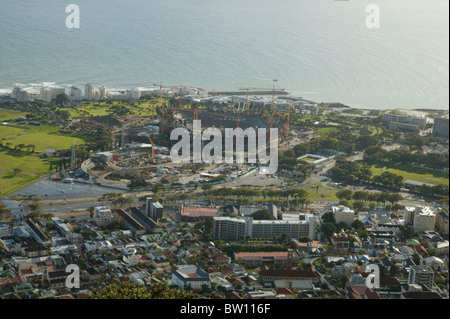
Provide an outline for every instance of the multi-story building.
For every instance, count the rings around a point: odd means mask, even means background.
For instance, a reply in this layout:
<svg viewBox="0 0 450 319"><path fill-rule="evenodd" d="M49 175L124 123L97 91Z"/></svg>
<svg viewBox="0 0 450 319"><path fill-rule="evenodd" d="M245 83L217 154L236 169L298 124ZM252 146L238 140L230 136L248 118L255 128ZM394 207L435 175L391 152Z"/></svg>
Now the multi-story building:
<svg viewBox="0 0 450 319"><path fill-rule="evenodd" d="M9 236L11 232L10 227L6 224L0 222L0 237L7 236Z"/></svg>
<svg viewBox="0 0 450 319"><path fill-rule="evenodd" d="M413 227L414 231L418 232L423 231L434 231L435 227L435 221L436 217L429 207L416 207L414 216Z"/></svg>
<svg viewBox="0 0 450 319"><path fill-rule="evenodd" d="M447 115L446 117L438 118L434 119L433 135L449 138L449 116Z"/></svg>
<svg viewBox="0 0 450 319"><path fill-rule="evenodd" d="M158 233L162 231L160 226L158 225L154 219L141 212L138 208L134 207L131 207L128 211L130 215L134 218L142 225L146 228L146 230L152 233Z"/></svg>
<svg viewBox="0 0 450 319"><path fill-rule="evenodd" d="M51 219L53 223L56 227L58 231L63 237L70 236L72 233L64 222L64 220L60 218L56 217L52 217Z"/></svg>
<svg viewBox="0 0 450 319"><path fill-rule="evenodd" d="M288 264L289 257L287 252L234 252L234 258L235 262L241 265L246 268L259 267L263 265L269 266L277 268L286 268ZM299 261L299 257L294 251L292 254L292 266L297 265Z"/></svg>
<svg viewBox="0 0 450 319"><path fill-rule="evenodd" d="M332 208L332 212L333 212L336 224L343 222L348 225L351 225L355 219L355 211L347 207L341 205L339 206L333 206Z"/></svg>
<svg viewBox="0 0 450 319"><path fill-rule="evenodd" d="M449 215L448 211L439 211L436 215L435 225L436 229L436 231L446 234L449 234Z"/></svg>
<svg viewBox="0 0 450 319"><path fill-rule="evenodd" d="M122 226L130 230L135 236L139 235L143 235L146 234L146 230L144 226L140 223L133 217L123 209L119 209L114 212L120 217Z"/></svg>
<svg viewBox="0 0 450 319"><path fill-rule="evenodd" d="M163 217L163 213L164 207L159 202L154 200L153 198L149 197L146 202L146 208L147 216L154 220L155 221L162 218Z"/></svg>
<svg viewBox="0 0 450 319"><path fill-rule="evenodd" d="M91 84L86 84L85 87L85 98L89 100L92 100L94 97L94 93L93 88Z"/></svg>
<svg viewBox="0 0 450 319"><path fill-rule="evenodd" d="M215 207L192 207L182 206L181 209L180 217L182 221L192 221L205 220L203 219L218 217L219 215L219 208Z"/></svg>
<svg viewBox="0 0 450 319"><path fill-rule="evenodd" d="M385 114L383 118L383 123L390 129L401 129L411 131L418 131L425 128L428 121L426 117L415 115L405 115Z"/></svg>
<svg viewBox="0 0 450 319"><path fill-rule="evenodd" d="M51 88L41 88L40 91L40 99L46 102L51 102L52 98Z"/></svg>
<svg viewBox="0 0 450 319"><path fill-rule="evenodd" d="M178 286L179 289L183 290L188 287L192 288L194 290L200 290L203 286L209 287L211 286L211 282L209 274L193 265L180 265L178 269L172 272L172 284Z"/></svg>
<svg viewBox="0 0 450 319"><path fill-rule="evenodd" d="M101 100L106 98L106 93L107 95L106 88L105 86L102 86L100 87L99 88L98 94L99 92L98 98Z"/></svg>
<svg viewBox="0 0 450 319"><path fill-rule="evenodd" d="M80 89L76 87L72 86L69 90L69 100L72 101L79 101L83 99L82 93L81 89Z"/></svg>
<svg viewBox="0 0 450 319"><path fill-rule="evenodd" d="M424 285L429 288L432 288L434 279L434 272L432 268L430 266L426 265L411 265L408 280L408 284L419 284Z"/></svg>
<svg viewBox="0 0 450 319"><path fill-rule="evenodd" d="M114 216L111 210L104 206L98 206L100 207L95 207L94 211L94 215L93 217L94 221L97 225L98 226L103 226L107 225L112 222L113 222L114 218Z"/></svg>
<svg viewBox="0 0 450 319"><path fill-rule="evenodd" d="M29 101L28 95L27 91L20 89L22 88L16 87L15 87L12 92L12 98L13 98L18 102L25 102Z"/></svg>
<svg viewBox="0 0 450 319"><path fill-rule="evenodd" d="M61 87L52 87L50 88L46 87L42 87L40 91L40 99L46 102L50 102L55 99L56 99L58 95L63 94L65 94L65 88Z"/></svg>
<svg viewBox="0 0 450 319"><path fill-rule="evenodd" d="M45 245L50 245L50 240L43 232L31 219L27 219L26 221L25 219L25 225L26 229L29 233L37 242L42 244Z"/></svg>
<svg viewBox="0 0 450 319"><path fill-rule="evenodd" d="M405 223L409 225L413 225L414 221L414 217L416 209L416 207L405 207L404 212Z"/></svg>
<svg viewBox="0 0 450 319"><path fill-rule="evenodd" d="M259 275L260 279L266 283L270 283L279 280L284 280L291 281L300 280L309 281L314 284L318 283L321 277L320 273L311 269L299 270L274 269L266 269L268 268L260 270Z"/></svg>
<svg viewBox="0 0 450 319"><path fill-rule="evenodd" d="M304 220L253 220L253 218L246 218L242 219L226 217L215 217L213 224L213 236L216 238L235 238L246 237L248 236L252 238L270 238L279 236L286 234L291 238L308 237L314 239L316 222L313 216L308 216L308 218Z"/></svg>

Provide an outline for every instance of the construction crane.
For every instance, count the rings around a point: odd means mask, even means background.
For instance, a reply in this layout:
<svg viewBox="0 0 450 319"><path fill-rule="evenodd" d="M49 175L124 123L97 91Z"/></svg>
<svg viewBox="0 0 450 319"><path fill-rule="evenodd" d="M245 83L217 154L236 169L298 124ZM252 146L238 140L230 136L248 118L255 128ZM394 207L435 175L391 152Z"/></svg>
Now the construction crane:
<svg viewBox="0 0 450 319"><path fill-rule="evenodd" d="M154 160L155 151L154 147L155 149L155 144L150 136L150 134L148 137L150 142L152 146L151 147L151 158L153 162Z"/></svg>
<svg viewBox="0 0 450 319"><path fill-rule="evenodd" d="M240 88L239 90L241 91L246 90L246 111L248 111L249 105L249 92L252 91L262 91L267 92L272 91L272 100L274 97L275 88L273 87L272 89L266 88Z"/></svg>
<svg viewBox="0 0 450 319"><path fill-rule="evenodd" d="M291 96L290 94L289 99L287 111L287 117L285 125L285 141L287 142L289 137L289 133L290 117L291 100Z"/></svg>

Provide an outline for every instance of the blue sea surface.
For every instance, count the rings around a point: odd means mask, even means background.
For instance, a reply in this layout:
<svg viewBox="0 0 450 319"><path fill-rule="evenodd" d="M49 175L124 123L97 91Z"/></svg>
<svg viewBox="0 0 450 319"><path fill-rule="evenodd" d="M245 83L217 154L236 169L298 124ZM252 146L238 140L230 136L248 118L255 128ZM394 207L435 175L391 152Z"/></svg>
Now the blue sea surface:
<svg viewBox="0 0 450 319"><path fill-rule="evenodd" d="M10 89L16 85L27 86L48 82L64 85L104 85L109 88L124 88L157 84L194 86L210 90L237 90L241 88L283 88L298 96L318 102L339 102L355 107L378 108L449 108L449 0L443 0L226 0L72 0L68 1L54 0L0 0L0 89ZM66 28L66 6L73 3L80 7L80 29ZM373 3L380 7L380 29L366 28L366 7Z"/></svg>

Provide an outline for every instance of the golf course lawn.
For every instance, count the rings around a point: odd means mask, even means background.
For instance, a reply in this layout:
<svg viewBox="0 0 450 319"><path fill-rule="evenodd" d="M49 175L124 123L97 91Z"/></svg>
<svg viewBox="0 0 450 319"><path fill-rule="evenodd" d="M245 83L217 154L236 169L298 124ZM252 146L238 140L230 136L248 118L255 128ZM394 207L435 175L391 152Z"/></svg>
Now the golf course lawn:
<svg viewBox="0 0 450 319"><path fill-rule="evenodd" d="M0 148L0 197L24 186L44 175L50 171L50 161L57 163L58 160L48 158L42 159L37 155L42 153L46 149L69 149L74 141L76 137L63 135L58 127L50 126L40 126L42 127L23 125L16 125L12 126L0 126L0 138L2 145L6 145L11 142L10 149ZM31 144L36 146L35 152L30 151L26 148L21 151L13 150L14 146L21 144L27 145ZM77 137L77 146L86 142L86 141ZM19 169L22 171L14 175L13 169Z"/></svg>
<svg viewBox="0 0 450 319"><path fill-rule="evenodd" d="M12 120L12 119L24 116L28 113L7 109L4 109L0 108L0 120L1 122L6 121Z"/></svg>
<svg viewBox="0 0 450 319"><path fill-rule="evenodd" d="M26 145L31 144L36 145L35 152L42 152L46 149L69 149L74 141L75 137L59 134L60 128L55 126L41 126L19 125L0 126L0 140L4 138L3 145L7 143L11 143L14 145L24 144ZM85 141L81 139L77 138L77 144L83 144Z"/></svg>
<svg viewBox="0 0 450 319"><path fill-rule="evenodd" d="M409 180L436 185L442 184L449 185L449 174L444 172L440 172L408 165L404 165L388 166L384 167L378 165L374 165L370 168L374 175L381 175L384 171L388 171L395 174L400 175L404 177L404 181Z"/></svg>
<svg viewBox="0 0 450 319"><path fill-rule="evenodd" d="M104 102L93 102L85 103L81 104L79 108L58 108L58 110L64 110L69 112L72 117L80 117L101 116L105 116L114 112L109 108L116 106L122 105L126 107L131 111L133 115L150 116L156 116L156 108L161 105L162 105L162 101L158 100L153 101L135 101L133 106L128 104L121 101L116 101L111 104Z"/></svg>

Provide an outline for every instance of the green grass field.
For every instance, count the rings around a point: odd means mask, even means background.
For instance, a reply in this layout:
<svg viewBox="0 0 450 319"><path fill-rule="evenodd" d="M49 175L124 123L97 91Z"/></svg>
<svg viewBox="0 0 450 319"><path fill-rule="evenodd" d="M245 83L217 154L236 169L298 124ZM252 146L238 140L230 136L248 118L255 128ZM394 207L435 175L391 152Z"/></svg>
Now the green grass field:
<svg viewBox="0 0 450 319"><path fill-rule="evenodd" d="M12 126L0 126L0 140L2 140L2 145L6 145L6 143L13 143L8 149L0 148L0 197L24 186L44 175L50 171L50 161L58 162L53 159L42 159L37 155L47 149L69 149L74 141L75 137L60 133L58 127L48 126L44 126L40 127L24 125L16 125ZM16 151L12 149L19 144L31 144L36 145L35 153L29 152L26 148L22 151ZM77 136L77 145L87 142ZM13 170L19 168L22 172L14 175Z"/></svg>
<svg viewBox="0 0 450 319"><path fill-rule="evenodd" d="M162 101L158 100L154 101L135 101L133 106L123 102L124 101L116 101L112 104L108 104L105 102L94 102L84 103L78 108L58 108L58 110L63 110L68 111L71 115L71 117L80 117L101 116L105 116L114 112L110 107L123 105L129 109L133 115L148 116L156 116L156 108L162 104Z"/></svg>
<svg viewBox="0 0 450 319"><path fill-rule="evenodd" d="M36 145L35 152L42 152L46 149L68 149L74 141L75 137L63 135L59 133L60 128L53 126L40 126L42 127L26 125L11 125L0 127L0 140L4 138L3 144L10 143L14 145L23 144L31 144ZM85 141L77 137L77 144L83 144Z"/></svg>
<svg viewBox="0 0 450 319"><path fill-rule="evenodd" d="M326 188L319 188L317 194L316 192L316 188L312 187L314 188L309 188L308 191L310 194L310 200L315 201L335 201L339 200L336 196L337 190L330 189Z"/></svg>
<svg viewBox="0 0 450 319"><path fill-rule="evenodd" d="M323 127L325 128L320 128L315 131L315 134L324 137L328 137L333 134L339 132L339 129L335 127Z"/></svg>
<svg viewBox="0 0 450 319"><path fill-rule="evenodd" d="M7 109L1 109L0 107L0 121L2 122L11 120L15 118L24 116L28 113Z"/></svg>
<svg viewBox="0 0 450 319"><path fill-rule="evenodd" d="M419 168L408 165L404 165L386 166L386 170L383 170L384 166L374 165L370 168L374 175L381 175L384 171L388 171L395 174L400 175L404 177L404 181L409 180L436 185L442 184L449 185L449 175L447 171L447 173L434 171L422 168Z"/></svg>

